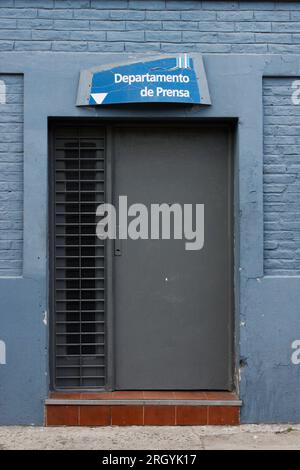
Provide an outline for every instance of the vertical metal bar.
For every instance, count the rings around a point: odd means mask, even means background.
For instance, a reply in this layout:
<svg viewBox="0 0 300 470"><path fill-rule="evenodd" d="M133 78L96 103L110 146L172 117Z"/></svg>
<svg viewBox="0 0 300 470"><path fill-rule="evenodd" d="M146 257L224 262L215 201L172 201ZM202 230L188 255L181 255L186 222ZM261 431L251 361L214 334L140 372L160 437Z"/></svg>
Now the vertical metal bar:
<svg viewBox="0 0 300 470"><path fill-rule="evenodd" d="M234 218L232 205L234 193L233 180L233 163L232 159L233 155L233 130L229 125L227 128L228 143L227 166L228 175L227 176L227 190L228 224L228 254L229 260L228 264L229 268L228 279L228 334L228 342L230 346L228 362L228 382L229 390L232 390L233 383L234 359L234 338L233 329L234 311L233 280L234 258L234 241L233 236L234 232L233 230Z"/></svg>
<svg viewBox="0 0 300 470"><path fill-rule="evenodd" d="M81 147L80 132L80 128L77 130L78 134L78 193L78 210L79 214L78 218L79 226L78 230L79 238L79 288L79 336L80 344L79 349L80 347L79 370L80 377L79 382L81 387L83 383L82 378L82 317L82 258L82 239L81 235L82 233L81 229L82 225L81 200Z"/></svg>
<svg viewBox="0 0 300 470"><path fill-rule="evenodd" d="M55 149L54 140L55 132L52 127L49 131L49 156L48 160L49 188L49 225L50 229L49 231L50 235L49 240L49 266L50 274L49 303L50 319L49 317L50 325L50 353L49 357L50 367L50 384L51 388L55 388L56 364L56 330L55 326L56 318L54 314L51 313L55 311L55 201L56 197L55 188Z"/></svg>
<svg viewBox="0 0 300 470"><path fill-rule="evenodd" d="M113 294L113 240L106 239L106 244L106 319L106 352L107 382L107 390L113 390L115 385L114 362L114 317ZM110 125L106 130L106 157L105 161L106 179L106 203L112 203L113 199L113 131Z"/></svg>

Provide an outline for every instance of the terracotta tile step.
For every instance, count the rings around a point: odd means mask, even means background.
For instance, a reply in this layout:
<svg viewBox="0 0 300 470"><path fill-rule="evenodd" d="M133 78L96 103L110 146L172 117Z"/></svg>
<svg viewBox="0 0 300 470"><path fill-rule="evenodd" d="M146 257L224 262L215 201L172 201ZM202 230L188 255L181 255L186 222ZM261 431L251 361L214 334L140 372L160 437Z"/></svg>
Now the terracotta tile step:
<svg viewBox="0 0 300 470"><path fill-rule="evenodd" d="M238 405L239 400L237 395L233 392L215 391L155 391L125 391L103 392L94 393L88 392L84 393L70 392L69 393L56 391L57 392L50 392L49 401L60 400L68 400L72 401L83 400L90 400L111 401L111 402L127 400L144 402L150 400L165 400L169 402L181 400L186 401L186 400L205 401L217 401L234 402Z"/></svg>
<svg viewBox="0 0 300 470"><path fill-rule="evenodd" d="M46 411L45 422L46 426L105 426L116 425L120 426L141 425L238 425L240 421L240 406L233 405L229 406L217 405L165 405L161 404L157 405L134 405L130 404L122 405L117 404L111 405L99 404L101 405L85 404L46 404Z"/></svg>

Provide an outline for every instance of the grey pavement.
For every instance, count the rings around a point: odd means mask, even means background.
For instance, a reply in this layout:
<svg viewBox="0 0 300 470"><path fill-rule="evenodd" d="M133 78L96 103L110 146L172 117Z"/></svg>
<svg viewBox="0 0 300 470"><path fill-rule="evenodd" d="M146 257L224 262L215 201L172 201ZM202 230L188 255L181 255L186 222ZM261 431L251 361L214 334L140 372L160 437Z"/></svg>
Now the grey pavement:
<svg viewBox="0 0 300 470"><path fill-rule="evenodd" d="M148 427L139 427L135 426L123 427L56 427L0 426L0 450L11 450L32 449L36 450L57 449L72 450L76 449L97 450L126 450L133 449L160 450L169 449L173 450L204 449L300 449L300 424L295 425L244 425L236 427L205 426L159 427L154 426Z"/></svg>

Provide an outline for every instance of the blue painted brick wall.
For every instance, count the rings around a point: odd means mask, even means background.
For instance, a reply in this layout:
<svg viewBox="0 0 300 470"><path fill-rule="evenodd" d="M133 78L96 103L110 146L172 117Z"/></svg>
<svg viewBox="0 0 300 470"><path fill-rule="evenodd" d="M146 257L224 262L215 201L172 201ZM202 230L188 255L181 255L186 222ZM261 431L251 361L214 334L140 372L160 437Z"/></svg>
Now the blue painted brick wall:
<svg viewBox="0 0 300 470"><path fill-rule="evenodd" d="M265 78L263 86L264 118L264 217L265 239L264 249L265 273L272 275L300 275L300 270L300 105L293 104L291 99L293 91L292 84L295 79L287 78Z"/></svg>
<svg viewBox="0 0 300 470"><path fill-rule="evenodd" d="M179 48L183 51L194 51L214 53L299 53L300 41L300 2L269 1L257 2L246 1L132 0L0 0L0 51L22 51L26 50L43 51L68 51L131 52L150 51L177 52Z"/></svg>
<svg viewBox="0 0 300 470"><path fill-rule="evenodd" d="M0 51L23 51L108 52L161 52L196 51L202 53L251 53L259 54L300 53L300 2L270 1L122 0L0 0ZM291 122L296 133L297 111L290 107L286 96L289 80L275 82L266 79L264 88L265 118L265 270L266 274L300 274L299 245L299 228L296 220L300 190L296 168L300 151L295 134L291 136L288 126L277 127L272 122ZM21 217L18 209L21 205L21 154L11 150L1 153L0 181L2 224L0 254L0 274L20 274L21 238ZM9 218L3 207L15 204L15 213ZM286 152L293 151L293 155L285 155L280 142L286 144ZM16 181L9 180L12 171L15 175ZM8 187L14 187L13 194L9 193ZM284 114L271 115L280 111L280 106ZM18 238L9 240L12 233ZM2 130L0 136L6 135Z"/></svg>
<svg viewBox="0 0 300 470"><path fill-rule="evenodd" d="M23 77L16 75L0 75L0 92L6 89L6 93L1 93L0 106L0 276L16 276L22 274L22 249L23 227L23 111Z"/></svg>

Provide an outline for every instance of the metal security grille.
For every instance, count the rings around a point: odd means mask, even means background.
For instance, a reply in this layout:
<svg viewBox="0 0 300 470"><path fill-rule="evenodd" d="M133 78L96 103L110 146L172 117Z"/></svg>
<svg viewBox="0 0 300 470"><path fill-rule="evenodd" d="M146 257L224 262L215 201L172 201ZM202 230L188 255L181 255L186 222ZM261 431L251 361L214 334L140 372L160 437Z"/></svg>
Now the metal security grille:
<svg viewBox="0 0 300 470"><path fill-rule="evenodd" d="M54 132L54 179L55 183L54 198L54 264L53 268L55 323L54 327L55 353L55 384L57 388L100 388L106 385L105 331L105 243L96 237L96 208L105 199L105 133L103 128L95 127L59 127Z"/></svg>

